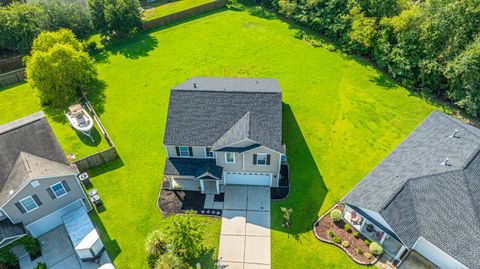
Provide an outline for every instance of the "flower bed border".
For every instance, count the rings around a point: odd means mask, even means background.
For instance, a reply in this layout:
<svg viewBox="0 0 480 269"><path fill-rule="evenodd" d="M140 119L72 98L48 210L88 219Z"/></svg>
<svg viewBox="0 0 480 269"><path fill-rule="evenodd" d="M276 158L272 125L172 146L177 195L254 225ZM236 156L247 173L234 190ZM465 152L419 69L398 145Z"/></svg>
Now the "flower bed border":
<svg viewBox="0 0 480 269"><path fill-rule="evenodd" d="M317 233L315 227L316 227L318 222L324 218L329 216L328 215L331 211L340 206L337 204L335 204L315 221L312 228L315 236L319 241L331 244L332 245L336 246L344 251L346 255L350 257L354 262L360 265L371 266L375 264L380 259L381 255L377 256L372 255L373 258L371 262L367 263L360 261L351 255L350 254L346 248L341 245L329 240L321 238Z"/></svg>

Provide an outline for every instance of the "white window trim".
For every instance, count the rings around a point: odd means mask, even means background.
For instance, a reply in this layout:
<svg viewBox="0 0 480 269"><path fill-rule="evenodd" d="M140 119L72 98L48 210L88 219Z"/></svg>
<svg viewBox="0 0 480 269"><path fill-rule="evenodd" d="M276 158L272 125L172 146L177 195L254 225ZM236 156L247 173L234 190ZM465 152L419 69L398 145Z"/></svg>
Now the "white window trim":
<svg viewBox="0 0 480 269"><path fill-rule="evenodd" d="M214 152L213 152L211 147L204 147L205 157L206 158L215 158L215 156ZM209 156L207 156L207 148L210 148L210 151L212 155L211 157Z"/></svg>
<svg viewBox="0 0 480 269"><path fill-rule="evenodd" d="M267 154L265 153L257 153L256 165L259 166L267 166ZM260 155L265 156L265 164L259 164L259 158L258 158Z"/></svg>
<svg viewBox="0 0 480 269"><path fill-rule="evenodd" d="M179 146L179 149L180 157L190 157L190 150L188 146ZM186 155L182 155L182 152L181 148L187 148L187 155L185 156Z"/></svg>
<svg viewBox="0 0 480 269"><path fill-rule="evenodd" d="M56 183L50 186L50 188L56 197L57 199L66 195L67 195L67 191L66 191L65 187L62 182L57 182L59 183ZM57 194L53 188L53 187L57 185L61 185L62 189L64 190L64 194L63 194L59 196L57 196Z"/></svg>
<svg viewBox="0 0 480 269"><path fill-rule="evenodd" d="M26 197L20 200L20 203L27 213L31 212L39 208L39 207L35 200L32 196L27 196L29 197ZM34 209L28 210L27 209L22 202L30 198L32 200L36 207Z"/></svg>
<svg viewBox="0 0 480 269"><path fill-rule="evenodd" d="M235 164L235 153L233 152L225 152L225 163L228 164ZM227 157L227 153L231 153L233 157L233 161L231 162L229 162Z"/></svg>

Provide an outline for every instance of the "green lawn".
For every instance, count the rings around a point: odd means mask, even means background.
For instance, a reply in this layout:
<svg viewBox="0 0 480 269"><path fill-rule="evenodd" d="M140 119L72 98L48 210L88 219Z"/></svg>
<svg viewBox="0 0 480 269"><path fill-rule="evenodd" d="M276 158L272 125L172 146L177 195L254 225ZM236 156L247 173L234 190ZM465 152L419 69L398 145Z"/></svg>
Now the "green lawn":
<svg viewBox="0 0 480 269"><path fill-rule="evenodd" d="M104 231L104 239L118 268L146 268L144 242L146 234L166 223L156 206L166 152L162 145L170 87L194 76L274 77L278 79L283 90L284 114L284 138L291 167L292 191L286 201L272 203L272 268L360 268L336 247L320 242L313 237L312 225L316 218L336 201L340 199L436 107L396 85L371 66L339 52L331 52L323 48L315 48L295 37L296 29L260 9L245 11L224 10L155 31L141 33L131 40L109 46L97 56L100 77L107 84L104 102L94 104L103 108L100 116L117 147L122 160L91 171L93 183L100 193L105 203L106 210L93 217ZM216 258L220 225L218 220L205 219L208 223L207 246L210 250L202 260L210 261ZM280 226L280 206L293 207L293 228L285 229ZM24 85L7 91L24 92L28 92ZM212 268L211 262L206 268Z"/></svg>
<svg viewBox="0 0 480 269"><path fill-rule="evenodd" d="M142 1L142 5L145 9L144 16L144 20L147 21L177 12L213 1L214 0L177 0L169 1L165 0L161 0L153 3L149 3L146 1Z"/></svg>
<svg viewBox="0 0 480 269"><path fill-rule="evenodd" d="M47 113L47 118L62 146L66 155L71 153L75 154L77 159L94 153L109 148L107 141L101 136L99 127L95 123L95 128L92 133L94 137L95 142L91 142L91 140L83 134L75 132L69 125L64 115L53 116ZM40 102L34 90L32 90L26 82L15 86L11 86L6 88L0 89L0 125L39 111L41 110Z"/></svg>

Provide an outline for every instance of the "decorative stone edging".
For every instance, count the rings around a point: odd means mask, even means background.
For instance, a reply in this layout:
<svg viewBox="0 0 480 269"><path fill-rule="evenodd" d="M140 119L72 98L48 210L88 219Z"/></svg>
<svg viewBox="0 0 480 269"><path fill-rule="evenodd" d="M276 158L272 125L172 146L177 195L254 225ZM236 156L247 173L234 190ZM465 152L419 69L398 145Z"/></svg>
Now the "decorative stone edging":
<svg viewBox="0 0 480 269"><path fill-rule="evenodd" d="M326 216L334 209L339 205L336 204L333 206L317 219L313 224L313 231L316 238L320 241L334 245L338 247L344 251L346 255L350 257L354 262L360 265L369 265L367 266L373 265L378 261L381 256L376 257L373 255L371 256L375 257L371 262L367 263L360 261L349 254L348 250L340 244L338 244L332 241L321 238L317 233L315 228L317 223Z"/></svg>

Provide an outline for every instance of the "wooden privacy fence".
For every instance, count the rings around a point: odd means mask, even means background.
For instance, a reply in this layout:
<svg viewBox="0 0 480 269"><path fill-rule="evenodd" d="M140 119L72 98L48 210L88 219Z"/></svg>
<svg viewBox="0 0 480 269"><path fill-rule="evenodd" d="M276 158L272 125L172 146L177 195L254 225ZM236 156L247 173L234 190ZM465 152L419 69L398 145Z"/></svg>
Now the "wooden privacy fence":
<svg viewBox="0 0 480 269"><path fill-rule="evenodd" d="M16 56L9 58L0 60L0 74L9 72L13 70L19 69L24 67L22 60L23 56Z"/></svg>
<svg viewBox="0 0 480 269"><path fill-rule="evenodd" d="M25 69L23 68L16 70L7 73L1 74L0 75L0 87L8 86L8 85L20 82L25 80Z"/></svg>
<svg viewBox="0 0 480 269"><path fill-rule="evenodd" d="M98 166L105 163L118 159L119 157L118 153L114 144L103 125L98 116L85 95L83 95L85 101L85 105L91 114L93 118L99 127L104 137L107 141L110 146L110 148L85 157L80 159L73 162L77 167L79 171L83 172L90 169Z"/></svg>
<svg viewBox="0 0 480 269"><path fill-rule="evenodd" d="M191 17L210 11L226 6L226 0L215 0L217 1L210 2L184 10L171 14L145 22L143 24L143 29L146 30L156 27L166 25L179 20Z"/></svg>

